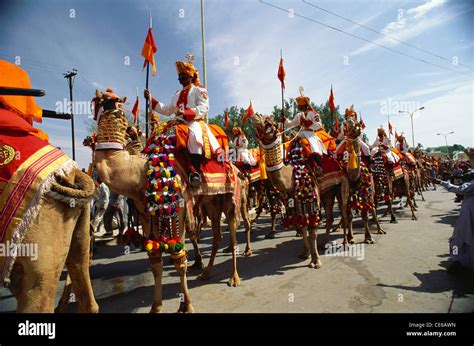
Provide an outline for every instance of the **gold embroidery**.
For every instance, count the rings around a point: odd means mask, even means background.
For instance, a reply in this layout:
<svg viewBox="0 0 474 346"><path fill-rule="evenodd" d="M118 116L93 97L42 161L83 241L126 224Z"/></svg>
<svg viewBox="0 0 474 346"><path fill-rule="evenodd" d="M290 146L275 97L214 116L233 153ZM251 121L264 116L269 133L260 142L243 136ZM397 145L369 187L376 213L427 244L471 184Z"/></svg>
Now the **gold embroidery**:
<svg viewBox="0 0 474 346"><path fill-rule="evenodd" d="M16 153L14 148L6 144L5 144L1 146L0 147L0 166L4 166L10 163L14 158Z"/></svg>

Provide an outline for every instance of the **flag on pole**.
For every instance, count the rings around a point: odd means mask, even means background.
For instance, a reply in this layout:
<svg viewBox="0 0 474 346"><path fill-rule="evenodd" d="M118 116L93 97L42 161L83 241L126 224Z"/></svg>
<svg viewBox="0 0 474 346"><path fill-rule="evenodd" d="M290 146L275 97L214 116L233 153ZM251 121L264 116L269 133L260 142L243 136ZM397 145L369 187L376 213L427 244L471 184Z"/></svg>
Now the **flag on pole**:
<svg viewBox="0 0 474 346"><path fill-rule="evenodd" d="M334 102L334 97L333 93L332 84L331 86L330 95L328 103L330 109L332 114L334 114L336 112L336 108ZM336 117L336 122L337 120L337 115Z"/></svg>
<svg viewBox="0 0 474 346"><path fill-rule="evenodd" d="M398 134L396 130L395 131L395 138L398 138Z"/></svg>
<svg viewBox="0 0 474 346"><path fill-rule="evenodd" d="M136 101L131 112L133 116L133 123L136 124L139 115L139 111L140 105L138 96L137 95Z"/></svg>
<svg viewBox="0 0 474 346"><path fill-rule="evenodd" d="M362 116L360 122L362 130L363 130L367 127L366 126L362 118Z"/></svg>
<svg viewBox="0 0 474 346"><path fill-rule="evenodd" d="M145 59L144 63L143 68L145 67L147 62L149 62L152 66L152 75L155 76L156 72L156 67L154 57L154 53L156 53L157 49L153 36L152 31L151 24L146 38L144 45L142 49L141 54Z"/></svg>
<svg viewBox="0 0 474 346"><path fill-rule="evenodd" d="M242 125L243 127L247 119L255 114L253 108L251 100L249 106L243 116L242 121Z"/></svg>
<svg viewBox="0 0 474 346"><path fill-rule="evenodd" d="M229 120L229 115L227 109L224 111L225 127L228 132Z"/></svg>
<svg viewBox="0 0 474 346"><path fill-rule="evenodd" d="M392 126L390 122L388 120L388 123L389 133L393 135Z"/></svg>
<svg viewBox="0 0 474 346"><path fill-rule="evenodd" d="M281 57L280 62L277 75L279 80L280 80L281 84L281 88L284 89L285 89L285 82L284 82L286 74L283 63L283 57L282 59Z"/></svg>

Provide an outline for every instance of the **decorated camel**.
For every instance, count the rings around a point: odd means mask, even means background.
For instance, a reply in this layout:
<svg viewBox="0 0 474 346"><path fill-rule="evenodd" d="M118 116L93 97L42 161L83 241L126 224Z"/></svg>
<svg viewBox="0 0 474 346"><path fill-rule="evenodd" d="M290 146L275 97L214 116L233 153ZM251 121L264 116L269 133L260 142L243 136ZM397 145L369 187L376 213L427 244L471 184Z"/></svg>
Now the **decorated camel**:
<svg viewBox="0 0 474 346"><path fill-rule="evenodd" d="M371 169L374 179L376 195L377 197L375 203L377 208L378 201L384 199L387 205L387 210L391 217L391 223L397 223L396 217L394 213L392 204L394 197L406 196L409 205L411 210L412 220L416 220L415 211L410 190L410 179L408 173L398 162L389 161L390 156L397 157L390 145L386 134L383 128L379 128L377 138L373 146L372 153L372 160Z"/></svg>
<svg viewBox="0 0 474 346"><path fill-rule="evenodd" d="M241 283L237 272L236 245L236 231L238 226L240 199L245 197L245 182L237 178L236 168L232 166L231 182L226 185L227 189L222 194L218 190L211 194L205 195L189 187L174 156L167 154L167 168L164 163L153 169L149 169L154 157L145 158L140 155L131 155L124 149L127 118L119 106L124 100L109 92L103 93L96 91L96 96L94 100L96 116L98 122L97 143L95 150L95 167L100 178L113 191L132 199L140 212L139 216L145 236L152 242L148 243L150 264L155 280L155 294L151 312L160 312L162 308L161 284L163 265L161 251L154 251L158 245L161 249L166 248L169 252L170 245L183 244L185 229L194 230L193 209L205 203L212 226L213 242L211 256L208 265L200 275L199 279L209 279L220 242L222 240L220 224L221 216L223 212L228 220L232 248L233 266L232 274L228 284L235 287ZM165 205L167 210L174 208L178 223L175 219L172 226L175 231L173 244L159 242L163 225L158 224L157 218L149 215L150 210L147 201L151 198L161 201L161 196L165 197L164 193L153 194L153 190L158 182L153 172L174 172L173 188L182 193L181 205L162 203L162 210ZM192 312L193 308L186 281L187 259L184 250L181 245L177 247L184 252L171 253L175 263L175 267L180 276L181 288L184 298L179 307L179 312ZM145 151L160 154L173 146L179 126L177 122L169 121L164 132L151 138ZM244 255L251 255L250 243L248 243ZM176 167L175 171L170 167ZM153 208L151 212L157 212Z"/></svg>
<svg viewBox="0 0 474 346"><path fill-rule="evenodd" d="M295 225L300 225L307 257L309 249L311 257L310 268L321 268L321 262L317 247L317 226L319 219L319 205L321 199L327 215L327 234L331 228L333 221L332 212L336 195L341 202L343 218L347 219L348 182L346 178L342 176L338 179L333 180L321 196L316 180L313 175L305 169L306 160L301 155L302 150L297 141L289 155L292 160L292 165L285 165L283 159L283 145L281 141L281 135L274 120L268 116L264 117L258 114L250 118L256 129L257 137L261 141L265 154L267 175L274 186L280 191L287 194L289 203L286 207L290 222Z"/></svg>
<svg viewBox="0 0 474 346"><path fill-rule="evenodd" d="M41 120L42 110L36 104L31 96L19 96L11 93L7 95L0 95L0 210L0 244L3 249L17 250L0 255L0 283L8 287L17 301L17 312L53 312L57 289L61 273L66 266L75 290L79 312L98 312L98 306L94 298L89 271L89 255L90 247L89 220L90 198L95 188L92 180L78 169L78 165L58 149L48 144L47 135L32 126L32 122ZM25 88L22 95L30 90L29 78L26 72L17 66L0 60L0 85L8 87Z"/></svg>

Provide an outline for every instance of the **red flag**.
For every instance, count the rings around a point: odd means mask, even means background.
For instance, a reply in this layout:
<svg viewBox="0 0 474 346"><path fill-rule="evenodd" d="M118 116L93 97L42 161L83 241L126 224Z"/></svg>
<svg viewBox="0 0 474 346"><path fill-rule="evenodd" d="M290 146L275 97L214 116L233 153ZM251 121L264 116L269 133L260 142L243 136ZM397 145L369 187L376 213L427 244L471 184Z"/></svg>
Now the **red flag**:
<svg viewBox="0 0 474 346"><path fill-rule="evenodd" d="M242 126L244 125L247 119L255 114L253 108L251 100L249 106L245 112L243 117L242 120Z"/></svg>
<svg viewBox="0 0 474 346"><path fill-rule="evenodd" d="M393 135L392 126L390 122L388 122L389 133Z"/></svg>
<svg viewBox="0 0 474 346"><path fill-rule="evenodd" d="M362 117L360 121L360 122L362 130L363 130L367 127L366 126L363 120L362 121Z"/></svg>
<svg viewBox="0 0 474 346"><path fill-rule="evenodd" d="M398 138L398 134L396 130L395 131L395 138Z"/></svg>
<svg viewBox="0 0 474 346"><path fill-rule="evenodd" d="M336 116L335 123L336 130L338 133L339 129L339 120L337 114Z"/></svg>
<svg viewBox="0 0 474 346"><path fill-rule="evenodd" d="M280 62L277 75L279 80L280 80L281 84L281 88L284 89L285 89L285 83L284 81L286 74L283 63L283 57L282 59L281 57Z"/></svg>
<svg viewBox="0 0 474 346"><path fill-rule="evenodd" d="M131 112L133 115L134 122L136 125L139 114L139 109L140 107L138 95L135 103Z"/></svg>
<svg viewBox="0 0 474 346"><path fill-rule="evenodd" d="M334 102L334 97L332 87L331 85L330 95L328 103L329 107L331 111L331 113L335 113L336 112L336 108ZM336 115L336 119L337 121L337 117Z"/></svg>
<svg viewBox="0 0 474 346"><path fill-rule="evenodd" d="M225 123L225 127L228 132L229 119L229 115L227 110L225 110L224 113Z"/></svg>
<svg viewBox="0 0 474 346"><path fill-rule="evenodd" d="M147 62L149 62L152 66L152 75L154 76L156 73L156 67L154 57L154 53L156 53L157 49L157 47L154 40L152 32L152 28L150 27L143 47L141 53L141 54L145 59L143 67L145 67Z"/></svg>

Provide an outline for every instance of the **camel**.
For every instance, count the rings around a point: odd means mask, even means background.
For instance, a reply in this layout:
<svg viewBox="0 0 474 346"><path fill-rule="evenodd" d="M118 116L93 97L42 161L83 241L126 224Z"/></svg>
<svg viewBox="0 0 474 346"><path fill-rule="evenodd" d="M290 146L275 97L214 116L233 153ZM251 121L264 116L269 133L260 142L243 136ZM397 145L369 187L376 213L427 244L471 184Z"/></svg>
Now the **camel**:
<svg viewBox="0 0 474 346"><path fill-rule="evenodd" d="M150 236L152 229L156 232L158 226L155 219L152 225L150 216L145 213L146 203L144 199L147 165L147 159L139 155L133 155L122 149L116 148L102 148L95 146L95 166L100 179L113 191L132 199L140 213L139 217L146 237ZM212 224L213 242L211 257L207 266L199 276L201 280L209 279L219 245L222 239L220 221L222 213L227 217L232 247L233 268L231 276L228 282L229 286L240 286L240 278L237 271L236 249L237 245L236 234L238 223L238 212L239 206L234 204L232 193L208 195L196 198L195 208L205 203ZM123 149L125 143L125 135L127 124L127 119L124 113L120 108L120 99L111 99L96 90L95 110L100 116L98 123L98 144L108 142L107 135L108 131L113 131L115 137ZM155 281L153 305L150 312L162 312L162 276L163 264L162 257L159 253L154 256L149 255L151 268ZM181 287L184 299L180 304L178 312L194 312L186 280L187 258L185 256L175 260L175 268L180 275ZM193 216L188 213L186 208L182 208L179 212L179 237L183 240L185 228L190 228ZM178 174L177 179L182 191L186 191L184 184L185 178ZM248 243L244 255L248 257L251 253L250 243ZM191 197L184 193L185 205L189 202ZM251 237L248 230L248 239Z"/></svg>
<svg viewBox="0 0 474 346"><path fill-rule="evenodd" d="M361 210L361 216L365 233L365 237L364 242L368 244L373 244L374 242L369 230L369 226L368 211L372 214L373 220L376 222L378 234L387 234L381 226L377 217L375 206L375 190L373 178L364 162L361 161L360 136L361 131L360 126L356 126L356 122L352 118L346 119L346 145L345 150L350 153L349 162L345 162L346 170L346 175L350 183L350 199L358 195L360 199L354 201L349 208L356 210ZM352 212L350 209L347 213L348 217L348 228L347 239L345 231L343 244L349 243L353 245L354 241L352 231ZM362 197L365 193L366 196Z"/></svg>
<svg viewBox="0 0 474 346"><path fill-rule="evenodd" d="M281 134L278 132L276 123L269 117L263 117L259 114L255 114L251 120L256 129L257 137L261 142L264 149L266 159L267 173L268 177L273 185L280 191L284 193L291 198L294 192L295 186L295 182L293 178L293 167L283 164L282 153L283 147L281 143ZM329 187L327 191L320 196L326 213L326 236L327 238L333 223L333 211L334 201L337 196L342 206L341 211L343 219L346 220L348 193L348 183L347 178L343 177L336 181L334 185ZM299 257L308 258L308 253L312 256L308 267L318 269L322 265L317 247L317 222L316 225L309 225L302 227L301 231L305 249L305 253ZM314 175L311 179L315 181ZM319 188L317 192L319 196Z"/></svg>
<svg viewBox="0 0 474 346"><path fill-rule="evenodd" d="M375 187L375 193L377 197L375 201L376 209L378 204L379 199L384 196L387 206L387 210L391 217L390 223L397 223L397 221L393 210L392 203L395 195L402 195L406 196L412 215L412 220L417 220L414 212L415 210L410 191L410 180L407 170L401 167L402 174L398 177L393 178L385 166L381 152L377 151L372 158L373 164L372 162L371 169L373 174Z"/></svg>

